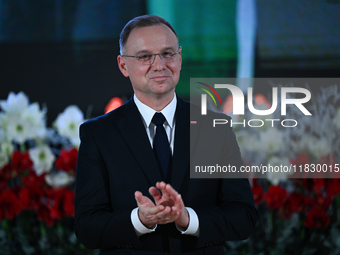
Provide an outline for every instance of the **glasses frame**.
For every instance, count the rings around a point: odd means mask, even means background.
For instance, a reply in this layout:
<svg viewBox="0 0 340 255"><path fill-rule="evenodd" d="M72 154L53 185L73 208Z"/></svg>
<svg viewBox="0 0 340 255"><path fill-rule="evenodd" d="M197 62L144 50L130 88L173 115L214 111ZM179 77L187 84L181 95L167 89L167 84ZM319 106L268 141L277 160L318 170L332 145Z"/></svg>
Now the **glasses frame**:
<svg viewBox="0 0 340 255"><path fill-rule="evenodd" d="M142 63L142 64L147 65L151 65L155 62L156 56L157 55L159 55L160 59L164 60L163 59L161 55L164 53L156 53L154 54L146 54L144 55L149 55L153 56L153 60L150 64L148 61L143 62L145 61L139 59L140 56L126 55L122 55L120 56L127 57L132 57L136 59ZM172 61L172 57L175 56L175 55L180 53L182 48L180 45L178 48L178 51L172 54L171 59ZM166 62L166 59L165 60Z"/></svg>

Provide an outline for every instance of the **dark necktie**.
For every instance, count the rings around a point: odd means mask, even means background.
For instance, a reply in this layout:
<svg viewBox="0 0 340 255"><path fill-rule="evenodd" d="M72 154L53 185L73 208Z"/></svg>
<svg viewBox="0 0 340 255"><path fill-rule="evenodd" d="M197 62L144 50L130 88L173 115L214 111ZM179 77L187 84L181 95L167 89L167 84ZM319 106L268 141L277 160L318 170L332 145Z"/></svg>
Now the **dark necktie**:
<svg viewBox="0 0 340 255"><path fill-rule="evenodd" d="M169 165L171 156L171 153L168 138L165 130L163 126L163 124L165 120L165 118L162 113L156 112L153 117L152 121L156 126L156 133L153 140L153 149L157 159L159 167L160 167L163 173L164 177L166 180Z"/></svg>

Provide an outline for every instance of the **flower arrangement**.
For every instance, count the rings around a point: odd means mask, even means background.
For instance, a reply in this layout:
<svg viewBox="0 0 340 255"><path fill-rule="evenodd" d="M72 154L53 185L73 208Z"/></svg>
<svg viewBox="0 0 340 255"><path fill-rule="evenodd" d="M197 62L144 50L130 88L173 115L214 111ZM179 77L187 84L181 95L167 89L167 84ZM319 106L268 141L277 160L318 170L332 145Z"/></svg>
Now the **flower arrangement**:
<svg viewBox="0 0 340 255"><path fill-rule="evenodd" d="M78 129L80 124L84 121L83 113L75 106L69 106L57 117L52 128L47 128L45 118L47 109L40 109L38 103L30 103L27 96L22 92L16 94L11 92L6 100L0 101L0 225L0 254L91 254L76 239L73 228L74 220L74 184L79 141Z"/></svg>
<svg viewBox="0 0 340 255"><path fill-rule="evenodd" d="M340 92L336 86L320 87L308 107L313 116L303 116L299 110L291 108L287 115L291 119L297 120L299 124L292 128L286 128L279 124L283 117L276 115L267 119L277 119L276 125L270 122L260 127L237 127L235 131L245 165L256 166L289 167L295 171L264 172L256 175L249 173L255 202L259 213L259 221L254 233L248 240L240 242L227 242L228 250L227 254L340 254L340 170L340 127L339 123L340 107ZM267 99L262 95L256 95L257 108L269 109ZM252 114L248 111L243 118L248 118ZM242 118L238 116L232 116L240 122Z"/></svg>

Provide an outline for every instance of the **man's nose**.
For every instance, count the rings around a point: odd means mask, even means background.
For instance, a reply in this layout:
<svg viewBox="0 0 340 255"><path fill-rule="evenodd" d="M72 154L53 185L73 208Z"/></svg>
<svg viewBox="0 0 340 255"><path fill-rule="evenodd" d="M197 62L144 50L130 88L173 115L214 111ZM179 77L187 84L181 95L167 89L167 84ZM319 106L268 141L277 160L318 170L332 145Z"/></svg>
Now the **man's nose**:
<svg viewBox="0 0 340 255"><path fill-rule="evenodd" d="M156 54L155 53L154 58L152 65L155 69L164 69L165 67L165 63L160 54Z"/></svg>

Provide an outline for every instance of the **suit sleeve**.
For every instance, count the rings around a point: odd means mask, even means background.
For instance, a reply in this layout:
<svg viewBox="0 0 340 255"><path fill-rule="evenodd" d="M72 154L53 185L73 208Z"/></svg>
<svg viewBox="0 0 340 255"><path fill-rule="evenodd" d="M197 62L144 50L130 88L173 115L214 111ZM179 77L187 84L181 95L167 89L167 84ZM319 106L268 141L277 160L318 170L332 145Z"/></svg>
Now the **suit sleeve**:
<svg viewBox="0 0 340 255"><path fill-rule="evenodd" d="M75 196L75 232L77 237L84 246L91 249L105 249L114 247L121 248L129 248L139 246L140 242L131 223L130 217L131 211L130 209L113 210L111 205L108 172L104 161L102 157L98 146L91 132L89 125L83 124L80 128L80 132L81 144L79 149L77 166Z"/></svg>
<svg viewBox="0 0 340 255"><path fill-rule="evenodd" d="M258 217L254 203L253 196L248 179L244 175L244 178L221 178L217 180L217 195L216 202L210 206L194 208L199 218L200 233L199 238L195 240L196 247L203 247L215 245L225 241L240 240L248 238L253 231ZM213 146L218 145L218 139L223 140L221 147L221 155L218 162L221 165L228 165L235 166L238 171L243 164L236 138L230 127L222 127L226 130L224 139L221 139L220 132L217 132L219 136L215 139L210 140L214 141Z"/></svg>

